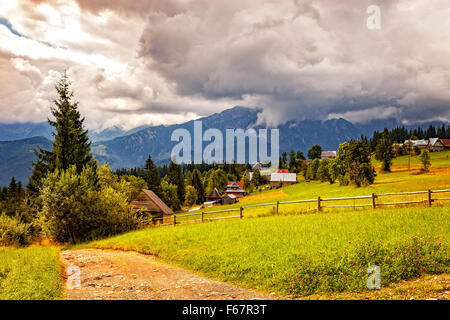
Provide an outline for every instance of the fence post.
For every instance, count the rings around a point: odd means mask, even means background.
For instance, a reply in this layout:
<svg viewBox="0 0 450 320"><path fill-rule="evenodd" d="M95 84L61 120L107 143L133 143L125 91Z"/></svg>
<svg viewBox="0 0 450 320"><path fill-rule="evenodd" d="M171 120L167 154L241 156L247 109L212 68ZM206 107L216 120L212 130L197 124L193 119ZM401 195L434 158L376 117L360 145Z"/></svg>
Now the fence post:
<svg viewBox="0 0 450 320"><path fill-rule="evenodd" d="M318 204L317 209L319 211L323 210L321 208L321 200L320 195L317 200L317 206Z"/></svg>
<svg viewBox="0 0 450 320"><path fill-rule="evenodd" d="M276 206L276 214L280 213L279 212L279 201L277 201Z"/></svg>
<svg viewBox="0 0 450 320"><path fill-rule="evenodd" d="M432 204L431 191L429 188L428 193L428 203L431 208Z"/></svg>
<svg viewBox="0 0 450 320"><path fill-rule="evenodd" d="M243 207L240 207L240 217L242 220L243 216Z"/></svg>
<svg viewBox="0 0 450 320"><path fill-rule="evenodd" d="M375 210L376 207L376 197L374 193L372 193L372 205Z"/></svg>
<svg viewBox="0 0 450 320"><path fill-rule="evenodd" d="M175 227L176 225L176 217L177 216L173 215L173 223Z"/></svg>
<svg viewBox="0 0 450 320"><path fill-rule="evenodd" d="M202 212L201 215L201 220L203 224L204 221L204 212Z"/></svg>

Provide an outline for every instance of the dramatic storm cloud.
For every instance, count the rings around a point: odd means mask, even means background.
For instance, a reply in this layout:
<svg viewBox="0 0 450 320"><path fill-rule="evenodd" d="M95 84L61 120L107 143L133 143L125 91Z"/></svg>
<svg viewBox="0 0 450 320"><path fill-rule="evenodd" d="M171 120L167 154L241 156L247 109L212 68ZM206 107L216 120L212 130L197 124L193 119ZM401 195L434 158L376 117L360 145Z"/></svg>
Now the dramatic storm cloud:
<svg viewBox="0 0 450 320"><path fill-rule="evenodd" d="M165 124L179 122L215 112L237 105L263 108L262 121L275 124L294 118L312 118L323 119L341 117L354 121L393 117L408 122L431 120L450 121L450 9L447 0L336 1L326 0L288 0L284 1L254 0L174 0L160 1L53 0L1 1L0 6L0 122L45 120L54 94L53 86L60 72L67 68L74 83L76 96L91 128L102 128L114 125L129 127L144 124ZM381 9L380 29L367 28L367 19L373 14L366 11L371 4Z"/></svg>

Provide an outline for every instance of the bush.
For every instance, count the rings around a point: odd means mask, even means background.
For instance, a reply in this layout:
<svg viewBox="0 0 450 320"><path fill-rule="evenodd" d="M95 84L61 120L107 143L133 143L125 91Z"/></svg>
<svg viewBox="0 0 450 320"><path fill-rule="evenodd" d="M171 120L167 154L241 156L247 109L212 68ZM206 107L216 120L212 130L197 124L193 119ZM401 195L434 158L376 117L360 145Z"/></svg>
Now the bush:
<svg viewBox="0 0 450 320"><path fill-rule="evenodd" d="M320 162L320 160L316 158L308 164L307 172L307 176L306 179L309 180L316 180L318 179L317 174L319 168Z"/></svg>
<svg viewBox="0 0 450 320"><path fill-rule="evenodd" d="M195 188L193 186L189 185L186 188L186 196L185 205L189 207L196 203L197 199L197 192Z"/></svg>
<svg viewBox="0 0 450 320"><path fill-rule="evenodd" d="M48 174L48 177L44 179L40 197L44 206L39 215L40 224L45 235L51 239L63 243L67 242L76 243L83 241L96 239L135 229L140 224L136 214L127 210L128 199L127 195L101 182L97 185L95 167L85 167L78 176L75 166L65 171L56 171Z"/></svg>
<svg viewBox="0 0 450 320"><path fill-rule="evenodd" d="M351 140L340 145L337 154L337 156L334 160L335 162L332 175L337 177L341 185L347 185L351 184L358 187L373 184L376 175L373 167L370 162L370 154L368 144L363 140L357 141Z"/></svg>
<svg viewBox="0 0 450 320"><path fill-rule="evenodd" d="M30 229L30 225L22 222L20 220L18 217L10 217L5 214L0 214L0 246L23 246L27 245L31 242Z"/></svg>

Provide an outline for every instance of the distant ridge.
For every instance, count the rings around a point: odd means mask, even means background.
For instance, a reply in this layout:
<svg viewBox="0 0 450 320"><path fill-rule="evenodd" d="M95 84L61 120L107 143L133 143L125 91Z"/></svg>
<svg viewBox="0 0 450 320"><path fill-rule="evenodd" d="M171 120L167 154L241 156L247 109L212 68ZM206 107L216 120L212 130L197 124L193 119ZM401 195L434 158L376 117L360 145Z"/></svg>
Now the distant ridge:
<svg viewBox="0 0 450 320"><path fill-rule="evenodd" d="M150 153L156 164L160 165L169 162L171 151L176 142L171 142L171 133L178 128L187 129L193 137L193 120L181 124L162 126L143 126L127 131L114 127L98 133L90 133L91 139L95 141L92 146L94 155L100 163L109 163L113 169L121 168L142 167ZM292 120L278 127L280 131L280 153L288 152L292 149L306 152L314 143L322 146L324 150L337 150L339 144L352 138L357 139L363 134L370 139L375 130L391 129L403 125L394 118L373 120L365 123L352 123L342 118L326 120ZM45 149L51 149L51 127L46 123L24 123L20 124L0 124L0 169L0 185L7 185L13 175L25 184L30 173L31 163L34 159L33 146L38 145ZM226 128L257 129L262 127L256 125L261 110L238 106L201 118L204 130L211 128L216 128L225 133ZM425 123L420 126L425 129L431 123ZM433 126L441 126L441 122L433 122ZM27 137L34 134L40 137ZM418 127L411 125L406 128Z"/></svg>

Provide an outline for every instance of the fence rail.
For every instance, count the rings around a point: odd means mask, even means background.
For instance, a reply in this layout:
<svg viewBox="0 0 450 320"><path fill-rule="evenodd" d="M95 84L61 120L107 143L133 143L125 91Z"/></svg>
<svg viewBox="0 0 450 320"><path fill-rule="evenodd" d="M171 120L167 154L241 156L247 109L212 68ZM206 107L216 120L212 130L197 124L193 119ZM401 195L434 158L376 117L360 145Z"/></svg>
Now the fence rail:
<svg viewBox="0 0 450 320"><path fill-rule="evenodd" d="M315 199L271 202L271 203L256 204L227 209L201 212L177 215L173 215L168 218L154 218L150 221L161 221L160 226L165 226L196 222L204 222L228 219L243 218L243 212L245 208L249 208L269 206L274 206L275 210L275 214L278 214L280 205L307 203L317 203L317 207L313 209L321 212L323 208L346 208L369 207L376 209L377 207L397 205L418 204L426 204L432 207L432 203L438 201L450 201L450 198L433 198L431 194L444 193L450 193L450 189L444 189L442 190L431 190L407 192L383 193L378 194L372 193L371 195L350 197L328 198L322 198L319 196ZM387 203L377 202L378 197L408 195L420 195L425 193L427 197L426 199L410 201L388 202ZM337 201L360 200L366 200L371 199L371 204L335 205L322 205L322 202ZM212 217L207 217L207 215L222 213L238 212L239 210L239 215L232 216ZM200 216L200 219L188 220L182 218L192 217L194 216Z"/></svg>

